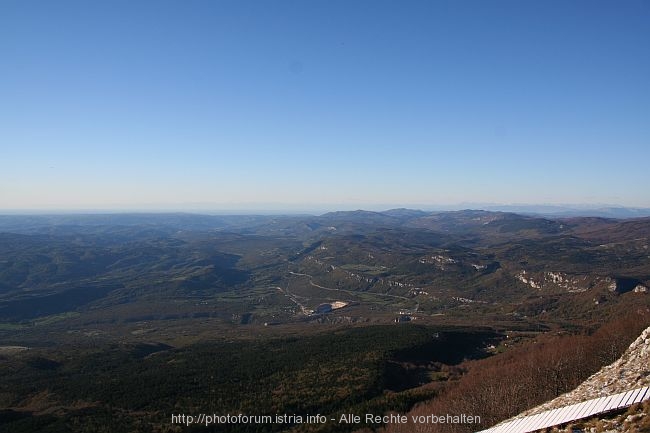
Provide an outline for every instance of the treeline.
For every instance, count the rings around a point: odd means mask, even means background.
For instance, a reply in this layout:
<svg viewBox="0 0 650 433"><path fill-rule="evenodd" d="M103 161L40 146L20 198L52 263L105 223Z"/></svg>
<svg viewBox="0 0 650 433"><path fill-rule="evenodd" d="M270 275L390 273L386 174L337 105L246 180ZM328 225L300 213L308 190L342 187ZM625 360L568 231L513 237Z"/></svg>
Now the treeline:
<svg viewBox="0 0 650 433"><path fill-rule="evenodd" d="M650 315L646 312L634 312L607 323L594 332L575 335L543 335L533 341L511 349L498 355L482 360L465 362L459 366L466 372L459 380L447 384L447 388L431 401L419 404L411 411L409 415L467 415L480 416L481 424L424 424L390 425L385 428L386 433L428 432L467 433L484 429L556 397L575 388L593 373L616 360L650 323Z"/></svg>

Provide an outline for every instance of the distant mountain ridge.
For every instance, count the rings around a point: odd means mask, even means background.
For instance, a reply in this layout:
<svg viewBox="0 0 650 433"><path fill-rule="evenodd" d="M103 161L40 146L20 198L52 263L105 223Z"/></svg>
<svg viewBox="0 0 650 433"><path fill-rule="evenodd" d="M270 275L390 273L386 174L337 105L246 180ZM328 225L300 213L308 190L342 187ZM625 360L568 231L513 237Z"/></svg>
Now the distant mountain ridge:
<svg viewBox="0 0 650 433"><path fill-rule="evenodd" d="M166 235L182 231L213 231L276 236L281 235L308 239L326 233L362 233L382 228L425 230L466 236L471 235L490 236L496 238L533 237L568 234L587 239L613 241L620 239L628 240L647 237L650 216L633 218L615 218L599 216L571 216L555 217L532 214L474 209L429 212L411 209L399 208L379 212L362 210L329 212L321 215L213 215L182 213L156 213L33 215L0 215L0 233L40 234L57 235L71 233L97 232L103 228L114 231L116 227L144 229Z"/></svg>
<svg viewBox="0 0 650 433"><path fill-rule="evenodd" d="M565 206L543 205L496 205L492 206L485 206L485 210L496 211L501 211L525 214L531 214L552 217L594 217L615 218L620 219L646 217L650 216L650 208L633 208L614 206L590 207L577 207Z"/></svg>

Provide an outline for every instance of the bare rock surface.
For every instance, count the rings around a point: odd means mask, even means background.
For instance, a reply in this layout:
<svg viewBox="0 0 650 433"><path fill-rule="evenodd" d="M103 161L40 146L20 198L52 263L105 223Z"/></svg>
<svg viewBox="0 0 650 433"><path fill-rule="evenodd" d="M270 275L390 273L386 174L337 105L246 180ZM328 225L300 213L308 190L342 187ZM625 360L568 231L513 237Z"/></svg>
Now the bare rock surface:
<svg viewBox="0 0 650 433"><path fill-rule="evenodd" d="M614 394L650 385L650 326L636 339L618 360L595 373L575 389L539 406L522 413L514 418L519 418L562 407L600 397Z"/></svg>

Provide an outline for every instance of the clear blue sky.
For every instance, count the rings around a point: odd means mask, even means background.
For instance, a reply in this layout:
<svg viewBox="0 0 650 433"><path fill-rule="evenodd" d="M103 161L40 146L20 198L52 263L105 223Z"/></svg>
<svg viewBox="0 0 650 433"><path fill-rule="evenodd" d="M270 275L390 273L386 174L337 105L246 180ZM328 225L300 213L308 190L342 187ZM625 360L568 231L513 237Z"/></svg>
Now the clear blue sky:
<svg viewBox="0 0 650 433"><path fill-rule="evenodd" d="M650 207L650 1L490 1L264 0L92 1L0 0L0 209L252 209L369 208L387 205L416 206L467 202L616 204Z"/></svg>

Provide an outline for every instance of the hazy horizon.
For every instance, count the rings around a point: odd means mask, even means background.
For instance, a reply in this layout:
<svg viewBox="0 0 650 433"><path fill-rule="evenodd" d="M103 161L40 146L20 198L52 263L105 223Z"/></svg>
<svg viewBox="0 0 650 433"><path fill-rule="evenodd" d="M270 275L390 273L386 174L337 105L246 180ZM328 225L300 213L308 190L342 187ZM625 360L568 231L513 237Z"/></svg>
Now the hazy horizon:
<svg viewBox="0 0 650 433"><path fill-rule="evenodd" d="M473 210L520 213L525 214L556 215L566 214L590 216L600 214L606 214L611 211L613 217L618 217L627 211L633 217L636 213L640 216L650 216L650 208L636 207L629 207L612 204L555 204L543 203L539 204L525 203L458 203L449 205L419 204L404 205L396 204L381 204L366 206L323 204L316 206L291 206L279 204L273 204L225 207L204 206L164 207L95 208L74 208L66 209L56 208L0 209L0 215L72 215L169 214L221 215L320 215L332 212L365 211L372 212L383 212L400 209L429 212L439 212Z"/></svg>
<svg viewBox="0 0 650 433"><path fill-rule="evenodd" d="M650 207L650 179L642 163L650 159L650 52L650 3L642 1L418 1L399 3L378 1L295 1L97 2L27 2L10 0L0 3L0 47L3 53L0 108L0 213L22 210L170 210L203 209L342 210L384 207L454 206L461 203L540 203L556 205Z"/></svg>

